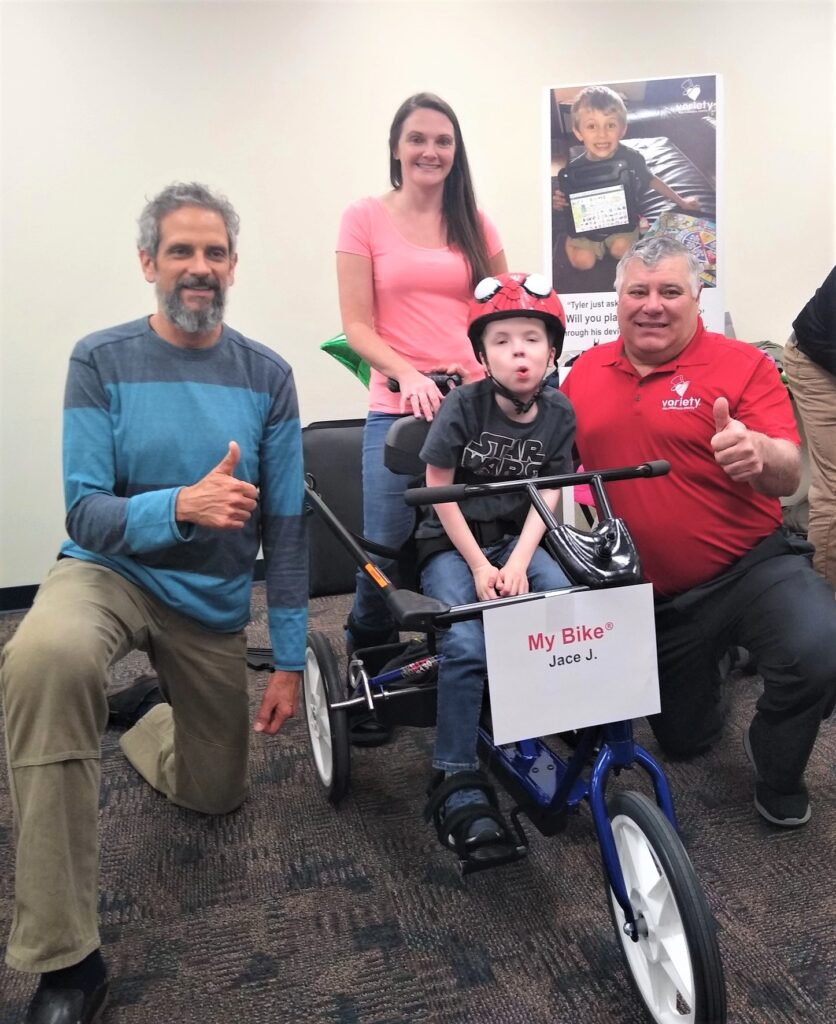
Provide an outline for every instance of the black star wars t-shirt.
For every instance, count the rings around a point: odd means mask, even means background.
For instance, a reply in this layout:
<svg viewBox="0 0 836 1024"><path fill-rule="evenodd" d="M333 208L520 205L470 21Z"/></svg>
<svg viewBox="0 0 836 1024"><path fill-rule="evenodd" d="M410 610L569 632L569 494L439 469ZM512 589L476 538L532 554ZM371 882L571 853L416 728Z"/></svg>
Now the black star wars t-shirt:
<svg viewBox="0 0 836 1024"><path fill-rule="evenodd" d="M509 419L498 406L493 387L488 379L453 390L445 399L432 424L419 456L425 464L455 470L454 482L468 484L534 478L573 471L572 450L575 431L574 411L565 395L547 386L538 400L538 415L529 423L520 423ZM465 517L469 522L486 523L502 520L516 525L515 533L519 533L529 508L529 499L523 492L470 497L459 504ZM419 559L424 542L444 537L444 529L431 507L418 527Z"/></svg>

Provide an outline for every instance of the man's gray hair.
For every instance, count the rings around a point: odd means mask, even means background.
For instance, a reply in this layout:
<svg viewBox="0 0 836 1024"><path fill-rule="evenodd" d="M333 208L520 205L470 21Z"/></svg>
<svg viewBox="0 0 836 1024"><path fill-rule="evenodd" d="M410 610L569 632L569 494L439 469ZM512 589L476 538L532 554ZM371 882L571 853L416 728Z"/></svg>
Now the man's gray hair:
<svg viewBox="0 0 836 1024"><path fill-rule="evenodd" d="M205 185L195 182L177 182L168 186L146 204L138 220L139 231L137 243L138 247L152 257L156 257L160 241L160 223L167 214L186 206L200 207L216 212L222 217L227 231L230 255L236 251L240 220L228 199L221 194L215 194Z"/></svg>
<svg viewBox="0 0 836 1024"><path fill-rule="evenodd" d="M636 241L618 263L615 276L615 291L619 295L627 264L634 259L638 259L648 267L654 267L663 260L671 258L682 258L686 261L692 297L696 298L699 293L702 265L688 248L672 237L661 234Z"/></svg>

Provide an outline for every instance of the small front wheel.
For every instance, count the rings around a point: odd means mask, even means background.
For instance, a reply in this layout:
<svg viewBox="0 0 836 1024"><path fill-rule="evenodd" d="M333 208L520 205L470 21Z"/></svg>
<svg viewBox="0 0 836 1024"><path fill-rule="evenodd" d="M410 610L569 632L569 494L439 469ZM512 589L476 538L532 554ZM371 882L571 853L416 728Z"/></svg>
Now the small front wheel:
<svg viewBox="0 0 836 1024"><path fill-rule="evenodd" d="M330 643L322 633L313 631L308 634L305 667L303 677L303 697L311 751L317 775L329 801L336 804L346 795L350 779L350 752L346 710L330 706L345 699L345 690Z"/></svg>
<svg viewBox="0 0 836 1024"><path fill-rule="evenodd" d="M632 982L652 1021L658 1024L725 1024L727 1017L725 984L714 922L693 867L677 833L660 809L644 795L630 791L617 793L608 803L612 832L629 899L638 923L639 939L635 942L625 928L626 917L608 883L608 895L612 920Z"/></svg>

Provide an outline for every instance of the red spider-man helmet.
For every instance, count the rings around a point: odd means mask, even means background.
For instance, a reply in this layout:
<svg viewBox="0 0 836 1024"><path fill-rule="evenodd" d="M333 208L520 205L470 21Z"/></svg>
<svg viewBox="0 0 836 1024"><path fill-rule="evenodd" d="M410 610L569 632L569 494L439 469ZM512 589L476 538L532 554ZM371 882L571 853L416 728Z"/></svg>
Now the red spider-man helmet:
<svg viewBox="0 0 836 1024"><path fill-rule="evenodd" d="M483 279L475 288L469 311L468 335L478 359L483 349L482 340L484 328L492 321L520 316L538 318L545 324L550 342L555 350L555 362L561 353L565 331L565 315L560 299L542 274L506 273Z"/></svg>

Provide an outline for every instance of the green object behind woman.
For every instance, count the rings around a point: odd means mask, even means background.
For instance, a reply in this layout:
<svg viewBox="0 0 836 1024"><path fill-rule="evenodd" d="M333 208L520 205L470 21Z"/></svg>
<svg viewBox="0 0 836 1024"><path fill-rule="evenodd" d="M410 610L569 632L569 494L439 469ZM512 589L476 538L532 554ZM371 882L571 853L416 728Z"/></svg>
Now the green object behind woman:
<svg viewBox="0 0 836 1024"><path fill-rule="evenodd" d="M348 345L345 334L340 334L322 343L319 347L347 368L368 388L370 377L370 364L360 356Z"/></svg>

